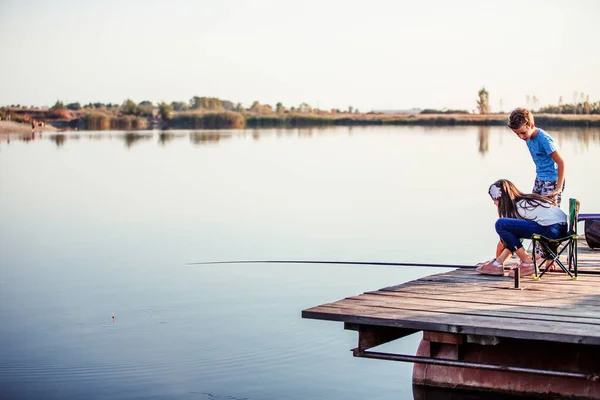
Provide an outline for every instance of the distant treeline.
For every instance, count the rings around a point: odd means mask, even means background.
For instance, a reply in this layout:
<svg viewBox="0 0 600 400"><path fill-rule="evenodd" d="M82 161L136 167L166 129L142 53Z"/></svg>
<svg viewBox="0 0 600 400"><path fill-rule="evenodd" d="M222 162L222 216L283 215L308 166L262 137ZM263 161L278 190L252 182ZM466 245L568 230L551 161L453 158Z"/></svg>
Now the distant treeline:
<svg viewBox="0 0 600 400"><path fill-rule="evenodd" d="M541 113L556 114L600 114L600 101L595 103L585 102L573 104L561 104L554 106L547 106L541 108L537 111Z"/></svg>
<svg viewBox="0 0 600 400"><path fill-rule="evenodd" d="M148 122L146 118L142 118L130 115L116 116L98 113L85 113L78 122L75 127L90 130L122 130L145 129L148 127Z"/></svg>
<svg viewBox="0 0 600 400"><path fill-rule="evenodd" d="M417 115L405 116L392 116L386 119L380 116L370 117L355 116L349 117L331 117L316 115L295 114L297 115L271 116L247 116L246 126L251 128L270 127L288 127L333 126L357 126L380 125L408 125L431 126L459 126L463 125L480 126L507 126L507 117L503 114L490 114L483 117L460 114L448 115L432 114L421 116ZM550 115L539 115L535 117L536 125L548 127L600 127L600 118L589 118L582 116L578 118L568 118Z"/></svg>
<svg viewBox="0 0 600 400"><path fill-rule="evenodd" d="M174 116L167 121L166 120L166 128L184 129L217 129L224 128L237 129L244 128L246 124L245 118L241 113L230 111L225 111L221 112L195 113L182 113Z"/></svg>
<svg viewBox="0 0 600 400"><path fill-rule="evenodd" d="M446 110L428 109L425 109L420 112L420 114L470 114L470 112L466 110L454 110L450 109Z"/></svg>
<svg viewBox="0 0 600 400"><path fill-rule="evenodd" d="M149 100L137 103L127 98L122 104L104 103L90 103L83 105L77 102L65 104L59 100L51 108L23 107L18 104L0 108L0 118L23 122L44 120L57 127L62 128L97 130L129 130L154 128L161 129L211 129L255 127L301 127L335 125L506 125L506 114L472 114L465 110L450 110L426 109L419 113L409 114L360 113L358 109L351 106L344 110L337 109L325 110L316 109L304 102L297 106L287 107L280 102L273 106L254 101L248 109L238 103L213 97L194 96L188 102L176 101L170 103L162 102L155 104ZM600 113L600 102L589 102L589 96L576 96L581 101L570 104L563 104L560 97L558 106L547 106L534 111L537 123L541 126L599 126L600 120L591 115Z"/></svg>

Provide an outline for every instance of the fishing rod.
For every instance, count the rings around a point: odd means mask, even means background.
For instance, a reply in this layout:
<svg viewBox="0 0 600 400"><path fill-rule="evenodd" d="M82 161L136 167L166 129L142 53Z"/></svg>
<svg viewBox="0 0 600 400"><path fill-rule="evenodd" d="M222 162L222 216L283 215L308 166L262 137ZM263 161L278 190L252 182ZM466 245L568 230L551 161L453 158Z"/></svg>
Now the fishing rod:
<svg viewBox="0 0 600 400"><path fill-rule="evenodd" d="M213 261L188 263L187 265L198 265L221 264L235 264L258 263L274 263L297 264L327 264L350 265L366 265L389 266L427 267L448 268L459 268L472 269L477 268L477 265L465 265L443 264L417 263L384 262L352 261L338 261L316 260L237 260L235 261Z"/></svg>
<svg viewBox="0 0 600 400"><path fill-rule="evenodd" d="M203 265L226 264L242 264L265 263L294 264L324 264L347 265L372 265L377 266L410 267L452 268L457 269L474 269L478 267L478 265L446 264L425 263L411 262L382 262L360 261L341 261L319 260L231 260L229 261L216 261L194 262L186 264L188 265ZM600 271L583 271L579 270L577 275L600 275Z"/></svg>

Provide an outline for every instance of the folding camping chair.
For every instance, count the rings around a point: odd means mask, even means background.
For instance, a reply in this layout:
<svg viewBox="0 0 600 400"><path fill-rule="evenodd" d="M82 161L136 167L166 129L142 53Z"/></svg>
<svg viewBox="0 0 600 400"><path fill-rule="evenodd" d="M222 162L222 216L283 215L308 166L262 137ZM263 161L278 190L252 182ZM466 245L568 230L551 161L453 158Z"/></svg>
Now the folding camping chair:
<svg viewBox="0 0 600 400"><path fill-rule="evenodd" d="M569 201L569 208L568 235L564 237L556 239L551 239L535 233L531 238L533 246L533 256L535 272L535 279L538 280L555 264L559 266L563 271L573 279L577 279L577 226L580 202L572 197ZM543 252L542 261L538 263L536 256L536 246L540 246ZM559 258L563 252L568 249L567 258L568 269ZM539 268L545 262L546 264L545 268Z"/></svg>

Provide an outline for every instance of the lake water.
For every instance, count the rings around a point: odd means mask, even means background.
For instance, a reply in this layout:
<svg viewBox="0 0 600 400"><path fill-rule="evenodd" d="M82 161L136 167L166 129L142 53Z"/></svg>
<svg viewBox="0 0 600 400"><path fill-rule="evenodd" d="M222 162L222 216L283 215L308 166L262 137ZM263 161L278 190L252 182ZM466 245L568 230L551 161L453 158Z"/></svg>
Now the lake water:
<svg viewBox="0 0 600 400"><path fill-rule="evenodd" d="M412 399L411 364L355 358L349 352L357 344L357 332L343 330L342 323L301 319L302 309L448 270L444 269L336 265L258 264L188 265L194 262L218 260L312 260L377 261L471 264L491 258L497 238L492 227L497 215L486 189L497 178L508 178L526 193L531 190L535 173L526 145L507 128L342 127L321 129L143 132L85 132L55 135L47 132L32 141L0 141L0 397L4 399L365 399ZM562 208L567 211L569 196L581 199L581 212L600 212L600 129L550 129L567 164L567 182ZM381 350L413 355L421 336L414 335L384 346Z"/></svg>

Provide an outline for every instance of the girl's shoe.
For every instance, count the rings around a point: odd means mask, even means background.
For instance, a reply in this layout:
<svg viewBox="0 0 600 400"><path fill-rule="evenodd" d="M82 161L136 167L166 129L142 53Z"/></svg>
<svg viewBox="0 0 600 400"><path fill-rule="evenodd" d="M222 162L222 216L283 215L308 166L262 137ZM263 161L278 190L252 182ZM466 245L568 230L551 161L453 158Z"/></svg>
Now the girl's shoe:
<svg viewBox="0 0 600 400"><path fill-rule="evenodd" d="M514 277L515 273L515 268L519 267L520 269L520 274L519 272L520 277L531 275L535 273L535 268L533 263L528 263L520 262L514 266L514 268L509 271L509 275L510 277Z"/></svg>
<svg viewBox="0 0 600 400"><path fill-rule="evenodd" d="M482 274L498 276L503 276L504 274L504 269L503 265L497 262L496 259L493 259L476 268L476 272Z"/></svg>

